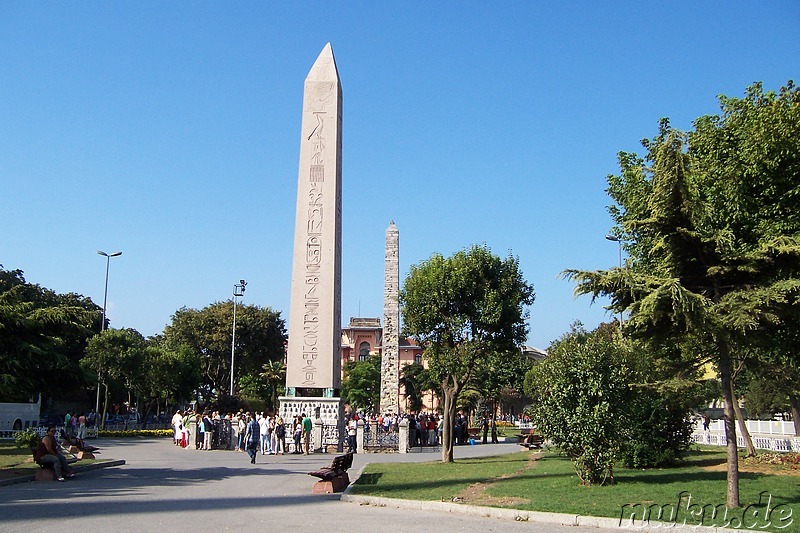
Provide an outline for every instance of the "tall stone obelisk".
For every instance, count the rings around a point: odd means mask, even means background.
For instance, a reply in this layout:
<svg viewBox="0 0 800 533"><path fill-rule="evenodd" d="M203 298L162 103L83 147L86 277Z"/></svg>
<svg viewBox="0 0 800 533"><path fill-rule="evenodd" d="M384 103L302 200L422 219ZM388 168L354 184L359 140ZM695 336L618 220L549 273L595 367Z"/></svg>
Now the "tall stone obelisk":
<svg viewBox="0 0 800 533"><path fill-rule="evenodd" d="M313 418L318 417L328 424L342 419L339 393L341 378L341 212L342 91L332 49L329 42L319 55L305 79L302 120L295 233L286 378L287 396L281 398L281 413L285 420L304 412Z"/></svg>
<svg viewBox="0 0 800 533"><path fill-rule="evenodd" d="M381 368L380 409L383 414L389 413L398 414L399 410L399 306L399 232L392 220L386 231L385 260L384 305L384 323L382 339Z"/></svg>

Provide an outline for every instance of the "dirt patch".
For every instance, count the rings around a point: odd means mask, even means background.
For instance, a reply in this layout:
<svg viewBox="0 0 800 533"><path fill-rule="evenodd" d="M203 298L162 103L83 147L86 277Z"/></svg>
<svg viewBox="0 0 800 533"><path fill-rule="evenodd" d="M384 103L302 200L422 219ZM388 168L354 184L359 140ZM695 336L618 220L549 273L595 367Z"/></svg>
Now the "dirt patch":
<svg viewBox="0 0 800 533"><path fill-rule="evenodd" d="M763 474L785 476L791 476L800 477L800 470L794 469L779 465L762 464L751 462L744 462L739 460L739 472L744 473ZM701 467L705 470L710 471L727 471L727 462L721 462L720 464Z"/></svg>
<svg viewBox="0 0 800 533"><path fill-rule="evenodd" d="M515 477L536 466L536 462L541 456L540 452L533 454L524 467L519 470L487 482L473 484L457 494L452 501L458 503L464 503L472 505L481 505L505 507L528 503L531 501L525 498L507 497L495 497L490 495L485 491L497 481Z"/></svg>

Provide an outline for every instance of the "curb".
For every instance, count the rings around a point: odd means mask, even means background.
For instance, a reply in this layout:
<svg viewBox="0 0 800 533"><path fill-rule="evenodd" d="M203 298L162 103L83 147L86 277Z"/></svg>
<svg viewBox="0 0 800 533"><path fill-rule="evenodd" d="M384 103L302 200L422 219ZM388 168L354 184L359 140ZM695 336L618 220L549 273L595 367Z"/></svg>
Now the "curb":
<svg viewBox="0 0 800 533"><path fill-rule="evenodd" d="M619 519L568 514L477 506L446 502L410 500L354 495L343 493L340 501L361 505L371 505L377 507L389 507L401 509L454 513L472 516L518 521L565 526L646 531L668 528L680 530L685 528L694 532L713 532L730 531L711 526L675 526L674 524L653 522L645 525L621 524Z"/></svg>
<svg viewBox="0 0 800 533"><path fill-rule="evenodd" d="M98 462L84 465L80 465L73 467L73 471L76 473L86 472L99 469L124 465L126 464L126 460L112 460L108 461ZM33 481L35 480L35 474L20 476L3 480L0 480L0 486L4 486Z"/></svg>
<svg viewBox="0 0 800 533"><path fill-rule="evenodd" d="M456 513L466 515L493 518L504 520L522 521L565 526L574 526L611 529L621 529L645 531L650 531L667 527L674 527L674 525L654 522L645 526L630 525L615 518L587 516L571 514L523 510L469 505L450 502L412 500L356 495L351 495L350 490L366 468L368 463L357 470L351 482L341 495L340 501L360 505L370 505L378 507L388 507L401 509ZM688 526L692 531L701 532L720 532L719 528L711 526Z"/></svg>
<svg viewBox="0 0 800 533"><path fill-rule="evenodd" d="M539 523L566 526L577 526L601 528L619 528L619 520L611 518L582 516L570 514L555 513L466 505L447 502L409 500L342 494L341 501L362 505L371 505L379 507L391 507L404 509L456 513L467 515L493 518L516 521L529 521Z"/></svg>

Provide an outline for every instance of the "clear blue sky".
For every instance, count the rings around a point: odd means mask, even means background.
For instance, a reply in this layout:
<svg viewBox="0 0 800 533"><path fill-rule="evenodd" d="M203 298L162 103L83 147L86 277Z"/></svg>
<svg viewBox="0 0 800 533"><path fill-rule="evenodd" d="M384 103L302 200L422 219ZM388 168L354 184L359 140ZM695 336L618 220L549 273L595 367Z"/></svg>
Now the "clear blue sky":
<svg viewBox="0 0 800 533"><path fill-rule="evenodd" d="M275 308L288 320L303 80L326 41L332 43L343 85L343 316L382 316L384 240L391 220L399 227L401 275L436 251L445 255L481 242L500 255L515 254L538 295L531 311L529 344L545 348L577 319L590 327L611 318L600 303L573 297L571 284L558 277L564 268L604 269L617 265L617 245L604 239L612 224L607 212L606 175L616 172L617 151L640 151L639 139L655 135L659 117L670 117L677 128L688 129L695 117L718 112L716 94L738 96L755 80L775 91L789 79L800 79L800 3L793 1L747 2L568 2L448 2L24 2L15 0L0 2L0 263L7 269L23 269L28 280L61 292L81 292L102 306L105 260L94 251L124 252L111 263L108 314L112 327L134 327L147 336L160 332L180 306L199 308L231 297L232 287L242 277L249 282L244 302Z"/></svg>

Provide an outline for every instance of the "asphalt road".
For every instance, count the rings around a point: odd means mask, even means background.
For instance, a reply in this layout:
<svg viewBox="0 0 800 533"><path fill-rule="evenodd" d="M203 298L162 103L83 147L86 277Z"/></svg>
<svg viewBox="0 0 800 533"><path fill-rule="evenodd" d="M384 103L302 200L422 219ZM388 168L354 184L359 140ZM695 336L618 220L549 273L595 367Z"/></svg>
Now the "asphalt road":
<svg viewBox="0 0 800 533"><path fill-rule="evenodd" d="M316 480L305 473L331 463L332 454L258 456L256 465L250 465L247 454L230 451L198 451L175 447L169 439L104 439L95 443L101 447L101 458L125 459L126 465L82 473L64 483L50 482L30 482L0 487L0 532L69 531L182 531L201 532L224 531L273 531L301 529L306 532L420 532L424 531L583 532L601 532L599 528L559 526L546 523L524 522L436 511L361 505L340 501L340 495L312 495L310 489ZM356 454L352 472L357 473L368 462L438 460L439 453L409 454ZM512 444L456 447L456 458L514 452L520 448Z"/></svg>

